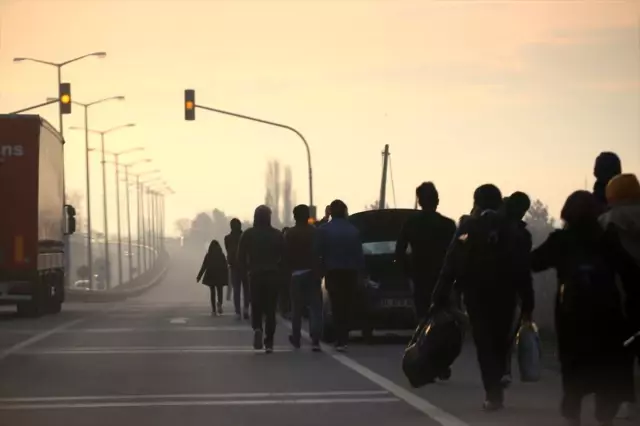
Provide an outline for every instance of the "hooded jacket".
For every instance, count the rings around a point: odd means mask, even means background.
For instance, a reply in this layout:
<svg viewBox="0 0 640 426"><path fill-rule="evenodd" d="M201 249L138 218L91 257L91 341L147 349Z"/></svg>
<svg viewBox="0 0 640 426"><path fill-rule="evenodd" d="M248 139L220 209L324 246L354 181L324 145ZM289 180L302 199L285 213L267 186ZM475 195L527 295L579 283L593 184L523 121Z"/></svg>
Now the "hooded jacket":
<svg viewBox="0 0 640 426"><path fill-rule="evenodd" d="M611 207L609 211L600 216L599 220L601 225L606 229L612 227L616 230L623 247L635 260L638 265L640 265L640 185L637 179L634 175L626 174L617 176L611 180L606 189L607 198Z"/></svg>
<svg viewBox="0 0 640 426"><path fill-rule="evenodd" d="M284 255L284 238L281 232L271 226L271 212L269 208L265 206L260 206L255 210L253 227L248 229L241 235L238 247L238 266L243 272L252 274L266 272L279 272L281 268Z"/></svg>
<svg viewBox="0 0 640 426"><path fill-rule="evenodd" d="M606 210L607 203L606 194L606 188L610 180L617 175L621 173L621 162L619 158L615 153L609 152L603 152L595 159L594 172L594 176L596 179L593 189L593 193L602 206L603 210Z"/></svg>

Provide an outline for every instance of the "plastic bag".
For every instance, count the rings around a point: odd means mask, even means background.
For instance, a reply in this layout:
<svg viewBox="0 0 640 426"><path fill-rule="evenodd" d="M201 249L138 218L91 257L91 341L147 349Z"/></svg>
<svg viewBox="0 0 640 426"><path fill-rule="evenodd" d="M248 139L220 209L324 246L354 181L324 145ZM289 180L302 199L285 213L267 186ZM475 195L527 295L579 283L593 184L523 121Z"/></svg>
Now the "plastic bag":
<svg viewBox="0 0 640 426"><path fill-rule="evenodd" d="M517 355L519 367L520 378L522 382L536 382L540 380L542 367L541 362L542 353L538 329L534 322L528 322L521 325L518 331L516 339L517 349Z"/></svg>
<svg viewBox="0 0 640 426"><path fill-rule="evenodd" d="M452 310L443 310L432 315L431 319L419 326L404 353L402 364L403 371L412 386L416 388L434 382L439 375L452 365L461 352L464 338L464 313Z"/></svg>

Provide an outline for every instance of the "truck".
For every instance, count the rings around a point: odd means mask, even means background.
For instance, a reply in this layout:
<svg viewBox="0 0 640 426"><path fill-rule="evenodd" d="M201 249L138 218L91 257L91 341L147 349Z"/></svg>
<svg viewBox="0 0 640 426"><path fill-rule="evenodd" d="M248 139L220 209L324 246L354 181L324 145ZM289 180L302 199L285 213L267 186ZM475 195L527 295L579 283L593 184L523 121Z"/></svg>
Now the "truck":
<svg viewBox="0 0 640 426"><path fill-rule="evenodd" d="M60 313L65 298L66 246L67 236L75 232L76 223L74 207L65 203L64 158L64 139L45 119L37 115L4 115L0 116L0 305L15 305L19 315L32 317Z"/></svg>

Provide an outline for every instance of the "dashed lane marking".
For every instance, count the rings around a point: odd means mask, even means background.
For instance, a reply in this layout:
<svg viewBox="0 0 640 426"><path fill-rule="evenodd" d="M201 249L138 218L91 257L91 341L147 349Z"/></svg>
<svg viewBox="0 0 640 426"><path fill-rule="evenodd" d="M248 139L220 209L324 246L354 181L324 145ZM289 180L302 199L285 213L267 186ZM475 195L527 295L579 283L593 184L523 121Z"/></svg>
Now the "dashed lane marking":
<svg viewBox="0 0 640 426"><path fill-rule="evenodd" d="M442 426L470 426L469 424L449 413L434 405L425 399L418 396L412 392L407 390L388 379L371 370L345 355L336 353L331 353L331 348L326 345L321 344L324 353L328 355L343 365L384 389L413 407L427 416ZM301 330L303 337L308 340L311 340L310 336L306 330ZM291 324L288 320L278 319L283 323L291 330Z"/></svg>

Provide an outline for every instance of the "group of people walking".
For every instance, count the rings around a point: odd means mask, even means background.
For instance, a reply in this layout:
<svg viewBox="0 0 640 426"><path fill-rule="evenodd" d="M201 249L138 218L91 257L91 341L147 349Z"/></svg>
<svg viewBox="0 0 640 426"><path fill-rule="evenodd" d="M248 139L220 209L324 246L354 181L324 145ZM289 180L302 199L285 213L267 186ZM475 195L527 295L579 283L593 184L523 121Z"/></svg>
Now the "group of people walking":
<svg viewBox="0 0 640 426"><path fill-rule="evenodd" d="M416 314L422 321L439 309L464 306L469 318L485 391L484 410L491 411L503 408L505 390L511 382L510 360L518 324L532 321L535 302L532 273L555 268L558 280L556 296L555 321L563 389L561 413L570 425L579 426L582 398L589 394L596 394L596 417L602 426L611 425L621 406L633 407L635 403L634 370L636 357L633 352L623 346L623 342L640 328L640 185L635 175L622 173L619 157L612 153L603 153L596 159L594 192L576 191L567 198L561 213L564 226L550 234L540 246L532 250L532 238L523 219L530 207L530 198L521 191L504 198L499 188L491 184L482 185L474 191L472 212L460 218L458 224L437 212L439 194L434 183L425 182L416 189L417 200L422 209L407 221L396 244L396 259L412 280ZM212 286L211 297L214 314L221 312L222 293L214 283L226 282L230 270L236 314L247 318L250 306L254 348L272 352L279 290L283 281L289 283L292 330L289 340L296 349L301 346L301 323L304 310L308 309L312 350L319 351L323 324L322 277L331 302L336 350L345 352L358 283L365 277L364 256L359 231L347 220L348 210L344 201L336 200L328 206L323 219L315 225L309 224L310 206L298 205L293 210L295 225L282 233L271 225L271 211L266 205L255 209L253 227L243 232L236 218L231 223L232 232L225 239L227 260L218 242L212 242L197 279ZM446 380L452 372L442 372L441 379ZM244 294L244 311L241 306L241 290Z"/></svg>

